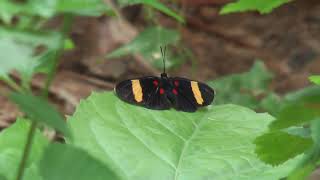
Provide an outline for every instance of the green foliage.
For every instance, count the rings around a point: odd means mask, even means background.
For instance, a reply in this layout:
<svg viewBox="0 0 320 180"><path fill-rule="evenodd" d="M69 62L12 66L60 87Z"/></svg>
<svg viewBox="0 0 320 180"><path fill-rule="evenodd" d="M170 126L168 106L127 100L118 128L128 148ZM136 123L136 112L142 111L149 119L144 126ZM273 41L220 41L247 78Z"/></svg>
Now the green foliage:
<svg viewBox="0 0 320 180"><path fill-rule="evenodd" d="M0 135L0 174L4 176L8 180L15 179L16 173L18 169L18 165L22 156L22 153L26 142L27 136L29 130L30 124L26 119L18 119L17 122L10 127L2 131ZM32 150L28 159L26 167L25 179L36 180L41 180L36 167L37 166L37 162L41 157L42 153L44 149L48 144L47 140L46 140L37 129L35 136L35 140L33 143Z"/></svg>
<svg viewBox="0 0 320 180"><path fill-rule="evenodd" d="M8 78L8 73L13 70L17 70L20 74L24 84L31 80L30 79L33 74L37 72L48 73L52 66L54 59L50 58L56 53L60 46L61 36L59 33L51 32L31 32L23 31L12 29L4 28L0 28L0 48L2 53L0 55L1 62L0 63L0 78ZM36 52L40 48L43 50L40 52Z"/></svg>
<svg viewBox="0 0 320 180"><path fill-rule="evenodd" d="M220 12L221 14L225 14L237 12L252 11L257 11L263 14L265 13L269 13L274 9L282 5L291 1L292 0L238 0L237 2L233 2L228 4L224 6Z"/></svg>
<svg viewBox="0 0 320 180"><path fill-rule="evenodd" d="M310 148L312 144L312 140L309 138L305 138L288 134L282 131L273 131L275 132L270 132L256 138L254 144L255 142L256 146L255 153L259 154L259 158L263 160L265 162L272 165L278 165L304 152Z"/></svg>
<svg viewBox="0 0 320 180"><path fill-rule="evenodd" d="M307 179L307 177L311 174L315 167L313 165L309 164L303 167L298 169L288 176L287 180L300 180Z"/></svg>
<svg viewBox="0 0 320 180"><path fill-rule="evenodd" d="M203 178L216 179L278 179L285 176L295 165L296 159L281 166L274 168L263 164L254 156L254 146L252 142L254 138L264 132L272 117L266 114L258 114L246 108L234 105L212 106L195 113L186 113L173 110L165 111L155 111L127 104L119 100L111 93L93 94L79 105L73 117L69 118L68 122L73 133L74 139L67 142L82 148L103 162L118 174L124 176L128 179L199 179Z"/></svg>
<svg viewBox="0 0 320 180"><path fill-rule="evenodd" d="M254 146L251 141L266 129L272 117L266 114L258 114L246 108L234 105L212 106L196 113L184 113L173 110L169 111L153 111L127 104L117 99L112 93L94 94L80 104L74 116L69 119L74 138L67 140L67 144L52 144L47 147L47 141L38 132L34 142L39 143L32 148L30 159L31 166L27 166L25 180L75 179L86 179L90 178L113 179L160 179L167 178L186 179L197 179L204 177L219 179L254 179L258 178L269 180L278 179L287 175L290 170L294 167L299 159L295 159L275 168L262 164L254 155ZM16 124L1 133L0 149L4 152L10 152L16 146L21 157L22 145L25 140L28 127L27 121L18 120ZM5 166L13 167L17 166L20 157L14 154L3 153L0 157L0 165L5 162ZM6 177L14 177L14 172L0 169L0 173Z"/></svg>
<svg viewBox="0 0 320 180"><path fill-rule="evenodd" d="M108 11L110 11L110 7L109 9L104 3L103 0L56 0L56 11L60 13L71 13L75 15L88 16L99 16Z"/></svg>
<svg viewBox="0 0 320 180"><path fill-rule="evenodd" d="M151 27L147 28L143 31L135 38L129 43L117 49L110 53L107 57L110 58L115 58L131 54L135 54L137 53L143 56L147 60L159 68L163 67L162 57L160 51L160 46L177 43L180 39L179 32L175 30L169 29L159 26L154 26L156 27ZM167 53L168 55L166 63L166 67L170 68L177 57L173 57L170 49L167 49Z"/></svg>
<svg viewBox="0 0 320 180"><path fill-rule="evenodd" d="M28 0L27 3L17 2L15 2L11 0L1 0L0 3L0 18L5 22L8 24L11 22L13 16L18 15L39 16L44 18L48 18L53 16L54 14L54 9L56 1L57 0Z"/></svg>
<svg viewBox="0 0 320 180"><path fill-rule="evenodd" d="M280 96L274 93L270 93L260 101L259 107L258 109L266 110L269 114L274 115L278 113L280 108L282 105L282 100Z"/></svg>
<svg viewBox="0 0 320 180"><path fill-rule="evenodd" d="M158 0L118 0L118 2L122 7L131 5L136 4L141 4L152 7L153 8L159 10L159 11L164 13L174 18L178 21L180 22L184 22L184 21L183 17L182 17L170 9L168 8Z"/></svg>
<svg viewBox="0 0 320 180"><path fill-rule="evenodd" d="M0 0L0 21L6 25L0 28L0 48L2 53L0 55L0 79L5 81L12 88L20 93L11 93L10 97L28 117L37 122L41 122L40 125L47 125L61 132L71 140L71 135L63 119L48 102L45 98L48 93L48 89L51 83L57 67L59 57L63 50L68 50L74 48L74 44L67 36L72 22L73 16L77 15L86 16L99 16L108 12L111 12L111 8L107 6L103 0L28 0L24 1ZM14 138L13 133L18 137L25 137L19 141L19 149L8 149L4 146L0 158L0 166L4 166L0 171L0 179L6 179L10 180L14 178L18 165L25 169L24 179L28 180L57 179L88 179L94 177L94 179L119 179L107 167L82 150L69 145L62 145L56 144L48 146L40 163L38 160L41 155L44 148L38 149L38 145L34 143L31 149L24 149L24 142L26 142L26 131L29 126L27 126L20 132L15 131L15 125L12 131L10 127L10 136L4 136L8 142L17 143ZM120 7L124 7L135 4L140 4L149 6L162 12L183 23L183 18L157 0L137 0L133 1L119 0L118 3ZM31 78L36 73L44 73L48 75L42 92L43 98L33 96L30 86ZM45 32L41 30L44 24L51 18L58 15L63 16L63 24L60 28L60 32ZM37 155L37 159L29 157L32 161L32 166L20 164L21 157L28 157L28 150L31 150L31 157ZM12 71L16 71L20 75L21 83L19 84L12 80L9 75ZM171 30L164 33L172 33L178 37L169 36L165 38L179 38L178 32ZM34 141L39 141L38 134ZM7 148L11 148L10 143Z"/></svg>
<svg viewBox="0 0 320 180"><path fill-rule="evenodd" d="M71 50L75 48L75 45L73 41L71 40L73 39L65 39L64 44L64 48L62 49L67 50Z"/></svg>
<svg viewBox="0 0 320 180"><path fill-rule="evenodd" d="M278 165L297 155L302 153L304 154L302 159L289 175L287 179L306 179L317 166L320 158L320 120L319 106L320 100L320 86L312 86L293 93L290 93L284 97L276 117L276 120L270 124L270 131L256 139L256 142L260 142L257 147L256 152L260 158L267 163ZM273 146L265 144L260 141L271 142L275 144ZM286 131L292 135L286 134L284 138L282 131ZM280 132L281 136L277 138L275 143L275 134L279 134ZM310 148L310 140L314 141L312 146ZM297 135L293 139L293 135ZM297 143L296 147L293 146ZM305 138L304 140L300 138Z"/></svg>
<svg viewBox="0 0 320 180"><path fill-rule="evenodd" d="M270 129L274 130L275 129L282 129L287 128L293 126L300 126L307 122L309 122L313 120L318 117L319 117L320 113L319 110L307 107L308 106L302 103L297 104L295 103L284 106L278 114L277 119L270 124Z"/></svg>
<svg viewBox="0 0 320 180"><path fill-rule="evenodd" d="M311 132L310 128L305 127L301 127L293 126L294 127L290 127L282 130L281 131L287 132L289 134L302 137L305 138L311 138Z"/></svg>
<svg viewBox="0 0 320 180"><path fill-rule="evenodd" d="M103 14L111 11L111 8L106 5L102 0L29 0L23 3L19 2L19 3L9 0L2 0L0 3L0 18L4 20L8 24L9 24L13 16L17 15L32 16L39 16L46 19L50 18L59 14L64 14L66 13L75 15L88 16L99 16ZM119 0L118 4L122 7L124 7L135 4L140 4L149 6L154 8L172 17L181 22L184 22L183 18L173 11L157 0L136 0L132 1L124 0Z"/></svg>
<svg viewBox="0 0 320 180"><path fill-rule="evenodd" d="M314 119L311 123L311 127L310 127L312 134L311 132L311 136L316 146L320 146L320 118L318 118Z"/></svg>
<svg viewBox="0 0 320 180"><path fill-rule="evenodd" d="M72 180L76 179L81 180L93 179L97 180L102 179L111 179L115 180L120 179L102 163L92 157L86 152L71 145L61 144L54 144L48 145L48 140L37 130L29 158L27 163L25 175L23 179L28 180L55 180L57 179ZM1 132L0 137L0 173L8 180L14 179L26 140L30 125L29 121L22 119L18 119L17 122L10 127Z"/></svg>
<svg viewBox="0 0 320 180"><path fill-rule="evenodd" d="M27 68L28 61L30 64L28 57L32 55L32 50L22 45L14 43L14 41L7 39L2 38L0 42L0 48L5 51L2 52L0 56L1 59L8 60L6 61L1 61L0 72L0 76L1 74L2 78L7 78L7 73L14 69L22 71ZM14 52L20 52L18 53L10 54Z"/></svg>
<svg viewBox="0 0 320 180"><path fill-rule="evenodd" d="M314 103L316 104L320 102L320 86L311 86L307 87L295 92L289 93L284 97L284 101L288 103L295 103L299 102L308 103Z"/></svg>
<svg viewBox="0 0 320 180"><path fill-rule="evenodd" d="M307 179L310 174L319 166L320 160L320 118L317 118L310 123L311 135L314 144L311 150L306 152L305 156L301 162L294 171L292 171L288 177L289 180Z"/></svg>
<svg viewBox="0 0 320 180"><path fill-rule="evenodd" d="M320 85L320 75L313 75L315 76L310 76L309 79L310 81L318 85Z"/></svg>
<svg viewBox="0 0 320 180"><path fill-rule="evenodd" d="M252 68L247 72L240 74L235 74L223 77L219 79L213 81L208 83L216 90L217 94L215 100L215 104L220 104L231 103L245 106L253 109L257 109L261 108L261 99L258 97L261 96L268 95L267 98L275 98L276 95L270 93L268 88L273 76L265 67L262 61L256 61ZM272 102L265 100L264 105L266 108ZM274 97L268 97L272 95Z"/></svg>
<svg viewBox="0 0 320 180"><path fill-rule="evenodd" d="M271 128L286 128L295 125L300 125L305 122L309 122L319 115L318 111L316 107L320 101L320 87L312 86L299 91L290 93L282 97L279 96L268 89L273 76L265 67L261 61L256 61L252 68L247 72L240 74L235 74L223 77L207 83L215 89L218 95L216 97L214 103L219 104L231 103L244 106L261 111L262 109L273 115L277 115L278 119L271 124ZM289 121L286 119L292 119Z"/></svg>
<svg viewBox="0 0 320 180"><path fill-rule="evenodd" d="M70 136L70 134L66 124L64 120L58 112L44 99L32 95L17 93L12 93L10 97L11 100L19 106L20 110L27 114L28 117L32 120L42 123L44 123L49 126L61 132L66 136Z"/></svg>
<svg viewBox="0 0 320 180"><path fill-rule="evenodd" d="M277 95L267 89L273 75L265 69L261 62L257 62L249 72L220 79L212 83L218 92L216 104L235 103L259 110L264 109L278 116L269 126L272 131L263 134L273 118L266 114L259 114L241 106L231 105L210 106L195 113L186 113L174 111L153 111L123 103L110 93L94 94L80 104L74 116L69 118L71 133L60 114L43 98L33 96L29 85L31 77L36 73L50 74L45 85L49 86L57 64L57 59L63 50L73 49L74 45L67 35L71 22L66 17L60 32L44 32L40 30L42 26L48 19L58 15L69 17L76 15L87 16L99 16L112 10L101 0L30 0L24 1L0 0L0 17L7 27L0 27L0 79L13 83L7 74L15 70L20 74L22 82L21 88L14 88L21 93L13 93L10 97L30 119L50 126L63 133L67 139L67 144L50 144L37 128L25 169L24 180L83 179L202 179L262 179L271 180L285 177L291 172L288 179L304 179L319 164L320 154L320 120L318 112L320 99L320 87L313 87L284 97L282 103ZM108 57L118 57L130 54L139 54L156 66L162 67L161 55L158 48L164 45L175 44L181 39L178 31L157 26L147 28L131 42L111 53ZM30 125L28 120L18 120L15 124L0 133L0 179L14 179L23 153L27 152L24 148ZM226 13L250 10L257 10L262 13L266 13L290 0L271 0L267 2L252 0L240 0L224 7L221 13ZM138 4L149 6L183 22L183 18L157 0L117 0L118 6L123 7ZM168 51L168 68L182 57L174 56L172 51ZM266 163L280 166L274 167L265 164L256 157L255 152ZM309 77L314 83L319 83L319 77ZM304 152L303 158L295 156ZM256 146L252 143L256 137ZM13 24L12 17L16 17ZM19 86L17 83L10 86ZM45 97L46 87L43 91Z"/></svg>
<svg viewBox="0 0 320 180"><path fill-rule="evenodd" d="M271 129L282 129L287 128L293 126L299 126L303 125L307 123L307 124L316 119L320 116L319 108L320 102L320 87L316 86L311 86L295 92L293 92L288 94L284 96L282 102L278 107L279 111L277 114L276 120L271 123L270 126Z"/></svg>
<svg viewBox="0 0 320 180"><path fill-rule="evenodd" d="M56 180L60 179L67 180L87 180L91 179L98 180L115 180L120 179L109 169L102 163L96 159L95 159L86 152L80 149L74 147L70 145L53 143L45 150L43 157L40 162L40 173L44 180Z"/></svg>

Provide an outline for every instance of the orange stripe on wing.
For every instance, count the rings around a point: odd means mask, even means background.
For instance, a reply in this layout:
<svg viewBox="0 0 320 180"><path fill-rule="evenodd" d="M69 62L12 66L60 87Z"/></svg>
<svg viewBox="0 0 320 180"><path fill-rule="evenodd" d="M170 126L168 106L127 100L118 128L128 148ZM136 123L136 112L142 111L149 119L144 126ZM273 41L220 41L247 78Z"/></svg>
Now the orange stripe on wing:
<svg viewBox="0 0 320 180"><path fill-rule="evenodd" d="M131 80L132 84L132 90L134 97L134 99L138 102L142 102L143 98L143 94L141 84L140 86L140 81L138 80Z"/></svg>
<svg viewBox="0 0 320 180"><path fill-rule="evenodd" d="M191 81L191 85L192 91L196 100L197 103L201 105L202 105L204 101L201 94L199 87L198 82L194 81Z"/></svg>

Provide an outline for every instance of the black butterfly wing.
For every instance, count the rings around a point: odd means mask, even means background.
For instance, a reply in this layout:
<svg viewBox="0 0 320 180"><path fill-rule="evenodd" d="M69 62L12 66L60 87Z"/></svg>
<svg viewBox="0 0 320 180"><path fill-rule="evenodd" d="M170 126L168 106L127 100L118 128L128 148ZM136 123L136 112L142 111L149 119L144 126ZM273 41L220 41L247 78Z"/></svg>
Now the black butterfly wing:
<svg viewBox="0 0 320 180"><path fill-rule="evenodd" d="M175 77L174 78L170 78L171 83L173 87L172 91L175 97L174 108L178 110L189 112L193 112L197 110L198 107L206 106L211 104L214 98L215 93L213 89L207 85L203 83L200 82L187 79L183 78Z"/></svg>
<svg viewBox="0 0 320 180"><path fill-rule="evenodd" d="M115 90L116 93L119 98L124 101L133 104L145 107L151 109L155 109L160 110L169 109L171 108L171 104L166 95L162 93L161 95L160 92L160 87L159 87L161 79L157 77L151 76L147 77L145 77L136 79L132 79L123 81L116 85Z"/></svg>

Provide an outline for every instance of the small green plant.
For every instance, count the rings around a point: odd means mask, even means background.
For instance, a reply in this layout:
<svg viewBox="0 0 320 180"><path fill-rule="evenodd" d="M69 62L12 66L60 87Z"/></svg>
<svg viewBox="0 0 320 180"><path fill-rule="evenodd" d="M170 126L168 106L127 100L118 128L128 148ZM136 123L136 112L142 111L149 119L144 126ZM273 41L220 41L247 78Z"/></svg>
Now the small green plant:
<svg viewBox="0 0 320 180"><path fill-rule="evenodd" d="M320 99L320 89L317 85L313 87L310 87L297 92L286 95L286 96L281 104L280 110L276 115L276 120L269 125L269 132L259 137L255 140L256 148L256 152L261 160L272 165L279 165L300 154L303 154L301 161L292 171L289 175L288 179L306 179L317 166L320 159L319 152L320 152L319 145L319 122L320 113L319 109ZM316 75L309 78L313 81L317 80Z"/></svg>
<svg viewBox="0 0 320 180"><path fill-rule="evenodd" d="M219 95L215 100L215 104L222 104L231 103L235 104L242 105L249 108L258 110L259 109L263 109L264 102L271 96L277 96L269 89L268 89L273 77L272 73L267 70L262 61L258 60L254 64L251 69L247 72L240 74L234 74L222 77L213 81L209 83L212 87L214 87Z"/></svg>
<svg viewBox="0 0 320 180"><path fill-rule="evenodd" d="M140 33L137 37L127 44L115 50L106 56L109 58L117 58L125 55L137 53L143 55L144 59L149 60L151 64L152 64L158 68L162 68L163 67L161 59L162 58L159 49L160 46L165 44L177 44L180 39L180 35L179 32L173 29L169 29L159 26L155 26L153 27L149 27ZM173 66L175 61L177 63L179 57L174 57L171 51L167 51L169 52L166 65L167 69Z"/></svg>

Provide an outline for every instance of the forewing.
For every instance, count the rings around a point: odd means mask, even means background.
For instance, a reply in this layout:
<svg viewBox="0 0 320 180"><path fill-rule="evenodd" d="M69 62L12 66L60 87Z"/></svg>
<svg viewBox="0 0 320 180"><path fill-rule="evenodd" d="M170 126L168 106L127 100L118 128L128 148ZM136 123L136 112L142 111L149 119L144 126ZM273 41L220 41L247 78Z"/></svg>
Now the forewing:
<svg viewBox="0 0 320 180"><path fill-rule="evenodd" d="M169 109L171 106L171 104L165 95L160 95L159 91L160 91L159 85L160 83L160 78L151 76L149 77L145 77L136 79L132 79L123 81L116 85L116 86L115 90L118 97L122 100L129 103L142 106L151 109L159 109L157 110Z"/></svg>

